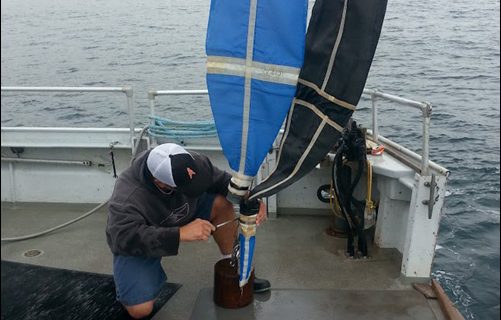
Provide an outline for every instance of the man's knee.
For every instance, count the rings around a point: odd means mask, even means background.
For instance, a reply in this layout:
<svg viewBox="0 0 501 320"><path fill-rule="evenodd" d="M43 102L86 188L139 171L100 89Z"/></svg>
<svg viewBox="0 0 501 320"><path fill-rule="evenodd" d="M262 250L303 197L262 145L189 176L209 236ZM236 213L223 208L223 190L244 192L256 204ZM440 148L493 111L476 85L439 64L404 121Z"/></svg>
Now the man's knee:
<svg viewBox="0 0 501 320"><path fill-rule="evenodd" d="M125 306L126 309L130 316L136 319L140 319L146 317L152 313L153 310L154 300L135 305L129 306Z"/></svg>
<svg viewBox="0 0 501 320"><path fill-rule="evenodd" d="M214 202L212 208L212 215L223 215L234 214L234 209L232 203L223 196L221 195L217 195L214 200Z"/></svg>

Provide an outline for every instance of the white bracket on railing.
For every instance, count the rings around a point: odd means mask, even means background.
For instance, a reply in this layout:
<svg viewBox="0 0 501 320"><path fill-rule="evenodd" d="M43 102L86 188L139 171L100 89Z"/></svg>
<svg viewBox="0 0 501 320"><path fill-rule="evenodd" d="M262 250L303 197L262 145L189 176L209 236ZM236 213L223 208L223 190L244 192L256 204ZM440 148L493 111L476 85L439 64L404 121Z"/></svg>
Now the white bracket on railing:
<svg viewBox="0 0 501 320"><path fill-rule="evenodd" d="M432 219L432 215L434 204L438 201L439 197L438 191L439 188L436 182L436 178L435 174L431 174L431 181L429 182L425 182L424 184L425 186L430 188L430 190L429 199L426 199L422 201L423 204L428 206L428 219ZM434 195L437 194L436 196Z"/></svg>

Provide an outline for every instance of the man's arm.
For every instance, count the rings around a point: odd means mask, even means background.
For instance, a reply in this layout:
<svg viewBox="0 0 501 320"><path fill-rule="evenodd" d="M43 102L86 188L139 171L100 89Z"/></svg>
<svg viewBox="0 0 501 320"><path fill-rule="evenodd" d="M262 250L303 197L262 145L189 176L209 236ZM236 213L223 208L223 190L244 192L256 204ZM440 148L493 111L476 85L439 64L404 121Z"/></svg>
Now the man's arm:
<svg viewBox="0 0 501 320"><path fill-rule="evenodd" d="M178 251L180 238L179 227L163 227L149 226L136 208L131 205L121 205L110 203L107 230L107 234L108 242L113 253L123 255L157 257L177 255Z"/></svg>
<svg viewBox="0 0 501 320"><path fill-rule="evenodd" d="M212 232L216 229L214 225L212 225L209 221L197 218L197 219L179 228L180 241L204 241L208 240Z"/></svg>
<svg viewBox="0 0 501 320"><path fill-rule="evenodd" d="M215 229L211 223L205 220L197 219L181 227L157 227L147 225L140 213L131 206L127 207L110 205L109 208L110 212L109 221L107 228L108 241L113 253L123 255L157 257L177 255L180 241L206 241Z"/></svg>

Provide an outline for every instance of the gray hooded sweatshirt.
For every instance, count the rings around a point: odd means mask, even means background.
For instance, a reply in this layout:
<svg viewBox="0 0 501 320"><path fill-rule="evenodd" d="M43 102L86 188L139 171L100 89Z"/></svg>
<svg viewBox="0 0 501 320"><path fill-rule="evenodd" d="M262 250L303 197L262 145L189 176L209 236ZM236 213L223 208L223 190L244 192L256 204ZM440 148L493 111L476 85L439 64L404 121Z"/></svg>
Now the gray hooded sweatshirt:
<svg viewBox="0 0 501 320"><path fill-rule="evenodd" d="M106 230L107 242L112 252L117 255L123 255L157 257L177 255L179 246L179 227L184 225L194 220L195 212L199 199L198 197L191 197L176 191L169 195L161 192L153 183L153 178L147 166L146 162L150 149L137 156L130 167L121 174L116 182L113 193L109 201L108 207L109 211ZM215 167L206 156L190 152L199 166L204 166L204 170L210 178L206 179L207 185L203 188L208 193L227 195L227 188L231 178L230 174Z"/></svg>

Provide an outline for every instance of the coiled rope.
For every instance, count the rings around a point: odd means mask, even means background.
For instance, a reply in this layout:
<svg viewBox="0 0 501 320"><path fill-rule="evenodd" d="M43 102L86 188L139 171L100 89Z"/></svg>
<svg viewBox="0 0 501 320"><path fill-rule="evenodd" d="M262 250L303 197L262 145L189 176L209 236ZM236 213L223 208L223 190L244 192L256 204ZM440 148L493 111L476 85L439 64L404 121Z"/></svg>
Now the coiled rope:
<svg viewBox="0 0 501 320"><path fill-rule="evenodd" d="M193 122L177 121L163 118L156 116L150 116L152 123L149 125L148 132L152 137L168 137L179 141L185 138L190 138L207 137L216 136L217 134L216 128L214 122L210 121L199 121Z"/></svg>

